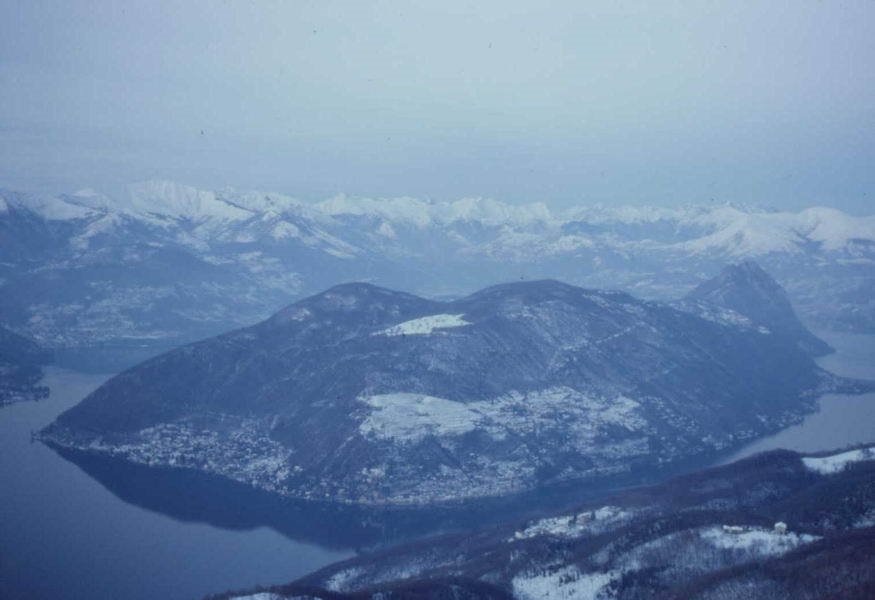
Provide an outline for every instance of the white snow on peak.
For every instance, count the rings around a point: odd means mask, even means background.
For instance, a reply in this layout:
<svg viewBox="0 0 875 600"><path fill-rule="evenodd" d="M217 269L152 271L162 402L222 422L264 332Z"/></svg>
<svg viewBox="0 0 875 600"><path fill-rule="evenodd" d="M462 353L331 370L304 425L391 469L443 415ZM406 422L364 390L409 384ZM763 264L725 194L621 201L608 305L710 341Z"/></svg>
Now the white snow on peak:
<svg viewBox="0 0 875 600"><path fill-rule="evenodd" d="M673 221L678 222L691 220L708 209L699 207L681 208L658 207L652 206L605 206L601 204L578 206L567 209L562 213L562 222L573 222L578 221L593 224L612 224L617 223L629 225L633 224L654 223L661 221Z"/></svg>
<svg viewBox="0 0 875 600"><path fill-rule="evenodd" d="M808 208L797 213L743 210L730 206L723 206L703 213L692 219L692 223L711 229L711 233L679 244L681 248L696 253L719 251L737 258L767 254L772 252L797 253L806 242L819 243L823 249L830 251L840 250L854 239L875 241L875 216L855 217L836 209L821 207Z"/></svg>
<svg viewBox="0 0 875 600"><path fill-rule="evenodd" d="M432 218L430 204L420 199L405 197L386 199L350 198L342 193L332 198L316 204L316 208L329 216L348 215L378 217L393 223L412 225L423 229L432 223Z"/></svg>
<svg viewBox="0 0 875 600"><path fill-rule="evenodd" d="M402 335L430 335L437 329L455 328L472 324L463 319L464 314L436 314L409 320L383 330L377 332L373 335L399 336Z"/></svg>
<svg viewBox="0 0 875 600"><path fill-rule="evenodd" d="M148 181L129 185L127 194L111 198L87 187L70 195L51 197L9 193L0 200L0 214L20 205L50 220L92 219L107 213L124 213L163 230L194 225L191 235L203 240L223 239L255 242L266 237L276 240L296 239L345 259L360 254L353 244L357 216L368 219L369 239L380 244L397 239L391 246L405 243L405 229L435 229L456 246L460 255L475 254L506 260L528 261L536 258L587 253L602 246L623 252L661 250L742 259L774 253L796 254L818 248L828 252L851 250L856 239L875 243L875 216L857 217L832 208L814 207L797 212L765 210L734 205L671 207L635 206L606 207L599 205L580 206L553 212L544 203L514 204L488 198L464 198L444 203L408 197L386 198L362 198L339 195L316 204L305 203L283 194L229 189L210 191L169 181ZM469 224L490 229L481 233Z"/></svg>
<svg viewBox="0 0 875 600"><path fill-rule="evenodd" d="M64 199L59 197L43 196L20 196L12 201L17 203L41 216L47 220L61 221L64 220L85 219L94 216L96 213L90 208L69 202Z"/></svg>
<svg viewBox="0 0 875 600"><path fill-rule="evenodd" d="M744 212L734 207L726 206L712 210L695 219L697 224L711 228L713 233L679 244L681 249L695 253L714 251L722 252L736 258L761 255L773 252L796 253L801 251L800 245L805 242L805 238L797 229L795 219L796 215L789 213Z"/></svg>
<svg viewBox="0 0 875 600"><path fill-rule="evenodd" d="M128 197L125 207L133 212L196 220L217 219L232 221L246 219L252 217L252 212L239 207L217 198L216 193L168 181L147 181L128 186Z"/></svg>
<svg viewBox="0 0 875 600"><path fill-rule="evenodd" d="M442 203L433 205L437 217L442 221L448 223L459 221L468 221L479 222L489 226L509 225L524 225L539 221L552 222L554 218L545 203L536 203L520 205L507 204L490 198L464 198L450 203Z"/></svg>
<svg viewBox="0 0 875 600"><path fill-rule="evenodd" d="M281 596L273 593L267 592L261 592L242 596L234 596L229 600L283 600L285 596Z"/></svg>
<svg viewBox="0 0 875 600"><path fill-rule="evenodd" d="M254 213L267 213L284 214L291 213L295 214L306 213L310 215L315 212L298 200L285 195L271 192L249 191L238 191L231 189L225 189L218 193L217 197L225 202Z"/></svg>
<svg viewBox="0 0 875 600"><path fill-rule="evenodd" d="M820 207L810 208L797 213L772 211L729 205L670 208L646 206L605 207L599 205L574 207L554 214L542 203L520 205L510 204L487 198L465 198L451 202L432 202L403 197L386 199L354 198L340 195L315 206L329 216L356 215L377 218L391 225L400 224L422 228L464 222L476 222L486 226L503 228L502 239L483 249L489 254L506 254L517 243L538 244L552 253L572 252L589 242L584 238L554 239L562 235L560 226L572 223L584 223L601 226L620 225L645 225L660 222L672 223L684 238L672 244L678 250L695 253L719 253L735 258L751 257L776 252L799 253L806 243L818 243L827 251L840 250L854 239L875 240L875 217L855 217L834 209ZM546 226L533 237L520 229L535 224Z"/></svg>
<svg viewBox="0 0 875 600"><path fill-rule="evenodd" d="M813 207L800 212L797 219L806 225L806 236L813 241L820 242L826 250L837 250L842 248L853 239L875 240L875 216L861 217L854 217L839 210L823 207Z"/></svg>
<svg viewBox="0 0 875 600"><path fill-rule="evenodd" d="M803 457L802 462L808 469L824 475L828 475L838 473L847 468L850 464L863 461L875 460L875 449L871 448L863 448L823 457Z"/></svg>
<svg viewBox="0 0 875 600"><path fill-rule="evenodd" d="M478 222L488 226L515 225L519 226L537 222L551 222L556 221L545 203L536 203L521 205L508 204L489 198L464 198L450 202L433 202L407 197L381 199L365 198L351 198L344 195L339 195L315 205L318 209L331 216L347 215L366 216L382 219L392 224L402 224L423 228L435 224L447 224L457 222Z"/></svg>

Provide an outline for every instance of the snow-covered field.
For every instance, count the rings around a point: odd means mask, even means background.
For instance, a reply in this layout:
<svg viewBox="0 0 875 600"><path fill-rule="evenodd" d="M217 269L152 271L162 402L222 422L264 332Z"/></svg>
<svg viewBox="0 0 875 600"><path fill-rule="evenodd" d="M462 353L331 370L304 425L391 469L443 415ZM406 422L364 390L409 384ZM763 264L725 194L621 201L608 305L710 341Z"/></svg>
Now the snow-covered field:
<svg viewBox="0 0 875 600"><path fill-rule="evenodd" d="M617 574L609 572L581 573L577 567L569 566L550 572L519 575L513 579L512 584L513 594L520 600L556 600L560 599L589 600L596 600L607 598L606 589L609 584L616 579Z"/></svg>
<svg viewBox="0 0 875 600"><path fill-rule="evenodd" d="M515 532L514 536L508 541L514 541L531 538L542 535L549 535L558 537L575 538L588 533L598 533L608 527L628 521L634 515L616 506L605 506L598 509L571 515L565 515L541 519L530 524L525 528Z"/></svg>
<svg viewBox="0 0 875 600"><path fill-rule="evenodd" d="M837 473L845 469L851 464L862 461L875 460L875 451L871 448L863 448L823 457L804 457L802 460L806 467L818 473L827 475Z"/></svg>
<svg viewBox="0 0 875 600"><path fill-rule="evenodd" d="M435 330L462 327L471 323L464 320L462 314L435 314L403 322L379 332L376 335L396 336L401 335L427 335L432 334Z"/></svg>
<svg viewBox="0 0 875 600"><path fill-rule="evenodd" d="M752 556L777 556L790 551L801 545L813 542L819 538L813 535L790 532L781 534L771 530L760 528L747 528L739 533L728 533L721 527L710 527L700 531L700 536L710 544L718 548L744 551Z"/></svg>
<svg viewBox="0 0 875 600"><path fill-rule="evenodd" d="M483 430L495 439L532 434L540 430L565 430L569 445L582 451L591 450L600 431L609 426L619 427L630 433L644 431L646 424L637 401L623 396L608 398L588 394L566 387L555 387L529 393L513 391L494 399L462 402L413 393L398 393L363 396L358 399L373 409L360 426L361 433L366 436L403 443L419 441L428 434L442 437L463 435L477 429Z"/></svg>

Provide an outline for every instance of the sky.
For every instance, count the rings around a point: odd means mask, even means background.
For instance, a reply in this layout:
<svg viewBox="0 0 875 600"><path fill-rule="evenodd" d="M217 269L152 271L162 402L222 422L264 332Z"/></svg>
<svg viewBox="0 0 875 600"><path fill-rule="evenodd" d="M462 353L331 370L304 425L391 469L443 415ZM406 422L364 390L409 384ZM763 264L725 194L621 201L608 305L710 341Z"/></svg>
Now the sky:
<svg viewBox="0 0 875 600"><path fill-rule="evenodd" d="M785 209L828 204L861 215L875 212L875 2L816 1L720 2L517 2L513 0L468 2L196 1L0 1L0 187L55 193L89 187L111 193L130 182L159 177L203 187L273 190L315 201L341 192L354 196L411 196L441 200L480 195L510 202L543 202L556 207L588 203L669 205L733 201Z"/></svg>

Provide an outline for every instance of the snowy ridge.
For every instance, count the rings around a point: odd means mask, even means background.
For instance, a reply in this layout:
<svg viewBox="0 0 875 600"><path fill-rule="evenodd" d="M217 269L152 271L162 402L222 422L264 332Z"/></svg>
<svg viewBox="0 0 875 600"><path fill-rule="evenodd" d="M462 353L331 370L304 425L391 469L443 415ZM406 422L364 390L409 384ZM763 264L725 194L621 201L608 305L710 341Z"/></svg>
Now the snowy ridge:
<svg viewBox="0 0 875 600"><path fill-rule="evenodd" d="M527 232L534 234L549 253L558 254L593 244L590 238L560 232L563 226L578 223L606 226L617 225L650 225L663 222L687 231L687 239L666 245L676 250L693 253L718 252L737 258L774 253L799 253L805 243L819 244L826 251L839 251L856 240L875 241L875 216L855 217L833 208L811 207L796 213L769 211L729 205L670 208L647 206L581 206L553 212L544 203L510 204L487 198L465 198L450 202L433 202L410 197L388 198L353 198L342 195L311 205L281 194L250 191L223 190L216 192L168 181L148 181L129 185L126 198L110 198L88 188L67 196L53 197L16 194L13 202L52 220L67 220L93 217L99 212L126 213L146 219L187 219L195 221L241 222L257 217L266 219L292 215L330 226L333 218L365 217L377 220L376 232L384 238L395 239L397 227L434 228L447 227L457 223L477 223L485 227L505 229L493 244L512 246L521 241L532 242L532 237L513 238L540 223L542 230ZM283 237L291 228L283 225L274 236ZM0 213L9 202L4 198Z"/></svg>
<svg viewBox="0 0 875 600"><path fill-rule="evenodd" d="M62 197L19 193L0 189L0 193L5 210L0 212L8 212L10 207L27 210L49 221L68 221L84 219L96 216L98 213L86 206L82 206L68 201Z"/></svg>
<svg viewBox="0 0 875 600"><path fill-rule="evenodd" d="M465 198L451 202L436 203L408 197L382 199L360 198L350 198L343 194L317 204L316 208L328 215L335 216L351 215L382 219L391 223L422 228L436 224L448 224L458 222L477 222L490 226L513 225L525 225L538 222L551 223L559 222L544 203L536 203L521 205L513 205L487 198Z"/></svg>

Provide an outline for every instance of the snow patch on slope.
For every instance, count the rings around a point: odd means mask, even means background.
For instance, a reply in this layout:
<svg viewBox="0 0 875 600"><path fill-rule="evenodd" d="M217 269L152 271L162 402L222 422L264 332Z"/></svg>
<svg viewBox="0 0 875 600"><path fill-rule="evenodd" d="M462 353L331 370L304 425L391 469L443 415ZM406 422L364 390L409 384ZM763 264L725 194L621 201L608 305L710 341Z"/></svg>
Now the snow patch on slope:
<svg viewBox="0 0 875 600"><path fill-rule="evenodd" d="M774 556L784 554L802 545L816 541L820 537L807 534L786 533L781 534L774 531L758 528L751 528L739 533L728 533L721 527L711 527L700 531L700 537L717 548L736 550L742 550L758 556Z"/></svg>
<svg viewBox="0 0 875 600"><path fill-rule="evenodd" d="M121 224L121 217L116 214L109 213L89 223L82 233L72 238L70 242L72 246L78 249L83 250L89 247L91 239L102 234L108 234Z"/></svg>
<svg viewBox="0 0 875 600"><path fill-rule="evenodd" d="M577 567L571 566L554 571L538 574L517 575L512 581L513 595L520 600L550 600L557 599L596 600L608 597L607 588L619 576L612 572L581 573Z"/></svg>
<svg viewBox="0 0 875 600"><path fill-rule="evenodd" d="M823 475L828 475L838 473L844 470L852 463L870 460L875 460L875 453L872 448L863 448L823 457L804 457L802 460L804 465L809 469Z"/></svg>
<svg viewBox="0 0 875 600"><path fill-rule="evenodd" d="M464 314L435 314L403 322L392 327L379 331L373 335L397 336L402 335L428 335L433 333L435 329L455 328L472 324L463 319Z"/></svg>
<svg viewBox="0 0 875 600"><path fill-rule="evenodd" d="M367 437L407 442L417 442L430 435L439 437L448 436L457 436L474 430L481 419L480 415L466 404L422 394L402 393L395 393L358 398L375 410L360 424L359 431Z"/></svg>
<svg viewBox="0 0 875 600"><path fill-rule="evenodd" d="M339 571L327 579L325 587L330 591L338 592L346 590L352 580L364 574L364 570L360 567L353 567Z"/></svg>
<svg viewBox="0 0 875 600"><path fill-rule="evenodd" d="M359 430L364 436L404 443L416 443L428 436L444 437L459 436L480 428L498 441L510 436L533 435L539 432L546 435L549 431L562 430L571 446L582 453L593 451L600 433L607 427L621 427L630 433L643 432L647 422L640 414L640 403L624 396L609 398L590 396L568 387L555 387L528 393L513 391L493 399L462 402L415 393L392 393L359 397L358 400L373 409L360 425ZM599 450L606 452L612 451L610 445L601 444ZM647 450L623 447L625 451Z"/></svg>
<svg viewBox="0 0 875 600"><path fill-rule="evenodd" d="M595 510L582 512L577 514L545 518L532 523L522 530L516 531L513 537L509 541L523 540L543 535L568 538L577 538L586 533L592 533L599 532L612 525L628 521L633 515L615 506L605 506Z"/></svg>

